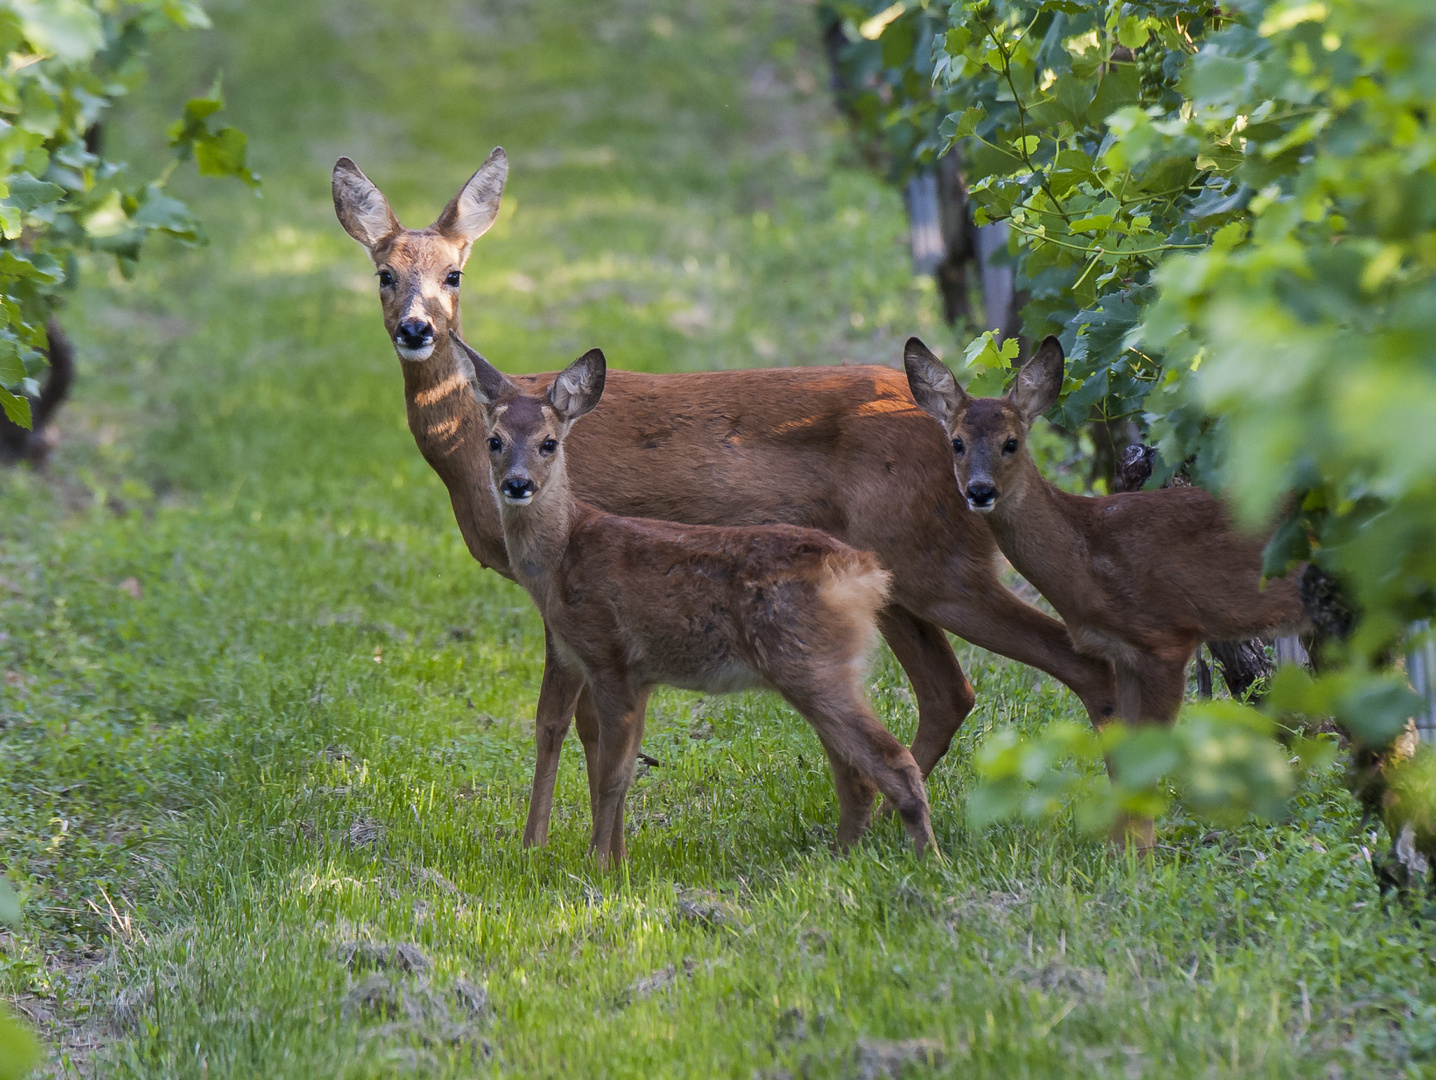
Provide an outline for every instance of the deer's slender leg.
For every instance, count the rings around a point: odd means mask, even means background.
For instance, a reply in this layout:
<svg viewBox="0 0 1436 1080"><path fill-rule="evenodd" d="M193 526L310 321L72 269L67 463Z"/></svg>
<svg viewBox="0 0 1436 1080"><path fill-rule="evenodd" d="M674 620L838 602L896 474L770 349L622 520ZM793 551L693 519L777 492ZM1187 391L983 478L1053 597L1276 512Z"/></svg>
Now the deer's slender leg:
<svg viewBox="0 0 1436 1080"><path fill-rule="evenodd" d="M929 809L921 773L910 752L875 718L856 679L837 677L830 673L809 673L799 680L772 679L782 695L812 724L829 753L856 771L894 804L919 855L934 845ZM827 678L811 676L825 674Z"/></svg>
<svg viewBox="0 0 1436 1080"><path fill-rule="evenodd" d="M1122 722L1133 725L1148 723L1172 724L1180 708L1185 688L1186 663L1192 650L1188 651L1178 659L1152 654L1145 655L1139 665L1116 664L1118 714ZM1151 818L1121 813L1113 827L1113 840L1145 851L1155 843L1155 828ZM1111 763L1109 759L1108 768L1111 775Z"/></svg>
<svg viewBox="0 0 1436 1080"><path fill-rule="evenodd" d="M1116 718L1118 722L1134 727L1141 721L1141 679L1137 670L1119 662L1115 666L1116 700ZM1110 841L1119 846L1135 845L1140 851L1155 843L1154 824L1150 818L1132 815L1120 810L1111 826ZM1109 779L1115 783L1116 778L1112 760L1108 756L1106 763Z"/></svg>
<svg viewBox="0 0 1436 1080"><path fill-rule="evenodd" d="M918 723L911 751L925 779L948 750L952 740L975 702L974 691L963 671L942 628L894 605L889 605L880 614L880 630L912 686L918 713Z"/></svg>
<svg viewBox="0 0 1436 1080"><path fill-rule="evenodd" d="M528 814L523 837L523 846L543 846L547 840L560 753L583 684L581 676L569 669L558 656L549 631L545 626L545 665L536 712L536 759Z"/></svg>
<svg viewBox="0 0 1436 1080"><path fill-rule="evenodd" d="M626 728L631 736L627 748L630 786L635 770L646 719L646 709L652 688L644 688L639 691ZM626 858L626 838L624 825L627 785L624 794L618 801L613 811L609 835L609 855L611 863L616 864Z"/></svg>
<svg viewBox="0 0 1436 1080"><path fill-rule="evenodd" d="M855 768L834 751L829 748L828 755L837 794L840 812L835 845L838 850L845 851L854 846L870 826L876 793L874 786Z"/></svg>
<svg viewBox="0 0 1436 1080"><path fill-rule="evenodd" d="M1138 674L1141 700L1140 717L1142 721L1169 725L1174 722L1181 707L1186 688L1186 665L1190 656L1190 652L1177 658L1164 657L1161 661L1146 665Z"/></svg>
<svg viewBox="0 0 1436 1080"><path fill-rule="evenodd" d="M1112 665L1108 661L1078 653L1064 625L1020 600L1002 585L990 568L973 563L967 566L959 594L947 599L917 605L922 616L976 645L1049 673L1070 688L1082 701L1095 725L1107 722L1117 713Z"/></svg>
<svg viewBox="0 0 1436 1080"><path fill-rule="evenodd" d="M589 690L586 685L579 695L575 710L575 724L583 749L585 760L585 770L589 792L591 820L595 822L598 809L598 787L600 747L599 743L600 721Z"/></svg>
<svg viewBox="0 0 1436 1080"><path fill-rule="evenodd" d="M623 684L622 679L598 678L589 684L594 706L599 720L597 796L591 850L601 866L608 866L622 857L624 849L621 808L635 771L637 749L642 736L644 696ZM618 831L615 850L615 826Z"/></svg>
<svg viewBox="0 0 1436 1080"><path fill-rule="evenodd" d="M1135 726L1142 720L1142 687L1140 673L1124 664L1117 664L1115 668L1116 696L1116 718L1126 724Z"/></svg>

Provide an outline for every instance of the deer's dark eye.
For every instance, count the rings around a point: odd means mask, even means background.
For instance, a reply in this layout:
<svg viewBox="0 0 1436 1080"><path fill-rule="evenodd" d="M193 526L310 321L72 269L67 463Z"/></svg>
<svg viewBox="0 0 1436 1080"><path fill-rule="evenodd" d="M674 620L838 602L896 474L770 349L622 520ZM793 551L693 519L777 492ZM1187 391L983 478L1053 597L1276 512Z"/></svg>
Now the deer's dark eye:
<svg viewBox="0 0 1436 1080"><path fill-rule="evenodd" d="M446 285L452 288L459 288L462 275L460 271L455 270L449 272L446 276L445 281Z"/></svg>
<svg viewBox="0 0 1436 1080"><path fill-rule="evenodd" d="M964 453L965 447L962 439L958 438L952 439L952 448L955 455L960 455Z"/></svg>
<svg viewBox="0 0 1436 1080"><path fill-rule="evenodd" d="M546 438L541 444L539 449L542 454L551 455L556 451L558 445L555 439L551 438Z"/></svg>
<svg viewBox="0 0 1436 1080"><path fill-rule="evenodd" d="M491 453L497 453L501 451L503 447L502 441L497 437L492 437L488 439L488 447Z"/></svg>
<svg viewBox="0 0 1436 1080"><path fill-rule="evenodd" d="M387 288L395 285L395 279L392 273L387 270L380 270L377 275L381 288Z"/></svg>
<svg viewBox="0 0 1436 1080"><path fill-rule="evenodd" d="M1003 453L1009 455L1015 453L1018 448L1018 442L1015 437L1011 437L1003 444Z"/></svg>

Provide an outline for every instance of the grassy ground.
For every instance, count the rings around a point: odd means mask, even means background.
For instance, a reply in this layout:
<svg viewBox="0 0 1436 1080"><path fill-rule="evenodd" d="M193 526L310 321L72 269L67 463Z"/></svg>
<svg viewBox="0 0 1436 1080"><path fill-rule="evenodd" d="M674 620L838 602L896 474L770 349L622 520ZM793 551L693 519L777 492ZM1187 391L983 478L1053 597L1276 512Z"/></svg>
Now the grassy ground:
<svg viewBox="0 0 1436 1080"><path fill-rule="evenodd" d="M944 863L916 864L891 821L849 858L827 853L837 808L816 739L772 698L658 694L644 750L661 761L631 792L631 863L606 876L585 859L586 799L577 744L567 749L550 848L520 850L541 653L538 622L521 591L480 569L464 553L443 491L413 448L366 258L332 218L327 170L338 153L354 155L412 224L430 218L496 142L515 163L501 223L479 246L464 286L467 333L502 367L552 368L597 343L617 365L658 369L893 358L907 332L939 339L931 293L908 276L900 203L849 159L828 108L811 7L782 1L426 4L329 0L214 3L217 31L162 53L159 77L119 136L142 158L176 103L223 68L232 110L250 135L265 194L193 185L214 242L202 251L157 250L133 285L93 275L70 315L85 378L50 476L0 476L0 846L27 901L27 922L0 947L0 988L50 1039L55 1075L296 1077L433 1076L1355 1076L1428 1074L1436 1039L1430 931L1375 893L1356 814L1333 776L1303 791L1290 824L1219 832L1176 820L1150 862L1121 857L1065 826L966 830L962 810L970 751L991 728L1077 714L1070 696L1039 675L961 646L980 703L930 788ZM874 673L874 700L894 731L910 736L915 714L899 672L884 654Z"/></svg>

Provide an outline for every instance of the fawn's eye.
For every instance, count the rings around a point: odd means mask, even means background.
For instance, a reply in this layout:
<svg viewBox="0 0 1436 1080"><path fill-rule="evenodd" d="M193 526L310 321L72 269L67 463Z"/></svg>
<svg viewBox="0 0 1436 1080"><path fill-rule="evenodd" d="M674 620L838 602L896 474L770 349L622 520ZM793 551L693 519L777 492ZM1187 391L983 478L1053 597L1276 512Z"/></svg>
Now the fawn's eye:
<svg viewBox="0 0 1436 1080"><path fill-rule="evenodd" d="M540 453L547 455L552 455L556 450L558 445L555 439L551 438L546 438L540 445Z"/></svg>
<svg viewBox="0 0 1436 1080"><path fill-rule="evenodd" d="M1015 437L1011 437L1003 444L1003 453L1009 455L1015 453L1018 448L1018 442Z"/></svg>
<svg viewBox="0 0 1436 1080"><path fill-rule="evenodd" d="M952 439L952 448L955 455L960 455L964 453L965 447L962 439L958 438Z"/></svg>
<svg viewBox="0 0 1436 1080"><path fill-rule="evenodd" d="M446 285L452 288L459 288L462 275L460 271L452 270L446 276L445 281Z"/></svg>
<svg viewBox="0 0 1436 1080"><path fill-rule="evenodd" d="M387 288L393 286L395 282L395 278L391 272L387 270L380 270L377 275L381 288Z"/></svg>
<svg viewBox="0 0 1436 1080"><path fill-rule="evenodd" d="M491 453L497 453L501 451L503 447L502 441L497 437L491 437L488 441L488 447Z"/></svg>

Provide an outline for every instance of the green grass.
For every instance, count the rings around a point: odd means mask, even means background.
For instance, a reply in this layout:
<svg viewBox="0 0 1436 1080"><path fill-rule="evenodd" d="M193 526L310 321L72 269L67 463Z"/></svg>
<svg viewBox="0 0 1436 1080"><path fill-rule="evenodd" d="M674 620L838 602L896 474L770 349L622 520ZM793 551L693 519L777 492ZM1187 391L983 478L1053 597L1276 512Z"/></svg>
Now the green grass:
<svg viewBox="0 0 1436 1080"><path fill-rule="evenodd" d="M629 864L604 875L586 858L587 802L577 741L566 749L549 849L520 850L542 650L538 622L524 594L468 559L442 489L413 448L366 258L332 217L327 169L341 152L354 156L411 225L429 220L496 143L514 160L504 217L478 247L464 284L466 332L500 367L550 369L599 344L616 365L659 370L851 359L891 362L908 332L941 340L931 289L909 277L900 201L852 160L828 106L812 8L790 2L434 5L251 0L215 5L216 31L161 52L156 80L114 135L150 161L176 104L222 69L234 119L250 133L263 199L229 186L188 185L214 241L201 251L157 247L130 285L95 267L66 319L81 349L83 381L51 473L0 476L0 847L26 900L26 922L0 947L0 987L49 1039L55 1075L295 1077L436 1076L1406 1076L1432 1073L1436 1018L1430 930L1374 888L1359 820L1334 773L1309 782L1287 824L1216 831L1178 817L1149 861L1118 855L1067 825L966 830L962 813L972 750L992 727L1080 715L1071 696L1034 672L960 645L980 702L930 788L943 862L916 863L890 820L849 857L828 854L837 809L818 743L796 716L768 697L655 696L644 750L663 762L633 786ZM905 683L884 653L872 680L879 713L904 738L916 720ZM367 969L358 942L417 945L426 970Z"/></svg>

